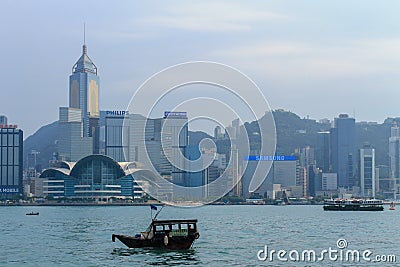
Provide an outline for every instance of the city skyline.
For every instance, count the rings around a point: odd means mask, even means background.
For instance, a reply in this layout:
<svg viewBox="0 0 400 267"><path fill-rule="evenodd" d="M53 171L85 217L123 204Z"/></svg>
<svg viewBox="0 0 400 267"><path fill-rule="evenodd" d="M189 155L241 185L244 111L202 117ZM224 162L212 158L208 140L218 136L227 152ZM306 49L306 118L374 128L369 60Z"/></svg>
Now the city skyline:
<svg viewBox="0 0 400 267"><path fill-rule="evenodd" d="M102 84L100 92L101 110L124 110L136 88L151 75L171 65L192 60L205 60L216 61L234 66L252 78L261 88L273 109L293 110L302 117L333 119L339 113L355 114L357 120L382 122L385 118L399 116L396 105L398 79L395 72L398 62L398 49L399 37L396 28L399 20L394 11L399 4L385 1L379 3L355 1L347 4L345 10L340 3L318 4L314 0L299 4L292 1L243 3L222 1L188 4L172 1L166 6L160 2L150 3L119 3L111 7L100 1L96 7L99 11L107 5L108 16L99 16L86 12L90 7L90 2L80 3L82 8L76 9L65 3L55 6L50 2L43 1L32 4L28 2L21 6L14 2L2 2L0 34L10 41L2 43L1 48L6 63L1 68L1 73L8 78L4 80L5 96L12 101L3 102L1 113L24 129L26 139L42 126L57 120L58 106L67 106L68 76L71 72L71 65L79 54L83 41L83 23L86 22L87 34L86 42L90 48L90 55L99 67ZM51 65L51 75L46 71L35 71L48 69ZM357 18L350 15L357 9ZM327 98L334 105L326 105ZM228 8L233 12L221 12ZM53 7L53 12L45 12ZM47 21L55 21L50 25ZM294 8L288 10L288 5Z"/></svg>

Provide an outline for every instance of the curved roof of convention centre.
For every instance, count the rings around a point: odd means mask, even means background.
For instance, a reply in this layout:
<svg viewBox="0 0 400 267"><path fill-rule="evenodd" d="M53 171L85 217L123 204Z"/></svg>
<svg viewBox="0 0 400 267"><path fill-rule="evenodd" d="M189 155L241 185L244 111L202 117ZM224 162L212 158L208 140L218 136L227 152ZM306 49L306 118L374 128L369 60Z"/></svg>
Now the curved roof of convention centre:
<svg viewBox="0 0 400 267"><path fill-rule="evenodd" d="M41 178L54 177L57 172L66 175L70 175L70 171L69 169L61 168L49 168L42 172L39 178Z"/></svg>
<svg viewBox="0 0 400 267"><path fill-rule="evenodd" d="M78 172L80 169L85 167L86 163L91 161L98 160L109 163L112 166L119 172L119 176L122 177L126 176L125 172L119 163L113 159L111 157L99 154L94 154L96 155L90 155L83 158L78 161L71 170L70 175L74 177L77 177Z"/></svg>
<svg viewBox="0 0 400 267"><path fill-rule="evenodd" d="M78 174L78 170L85 167L85 166L88 161L99 160L108 163L116 169L119 173L120 178L128 175L135 174L141 177L145 176L149 179L155 179L156 175L150 170L142 169L142 164L135 162L118 162L108 156L99 154L95 154L84 157L76 162L59 161L52 168L46 169L40 176L40 178L54 177L57 172L66 175L78 178L80 177L75 176Z"/></svg>
<svg viewBox="0 0 400 267"><path fill-rule="evenodd" d="M74 162L61 161L54 163L53 167L56 168L60 168L67 169L71 170L74 166L77 163L75 162Z"/></svg>

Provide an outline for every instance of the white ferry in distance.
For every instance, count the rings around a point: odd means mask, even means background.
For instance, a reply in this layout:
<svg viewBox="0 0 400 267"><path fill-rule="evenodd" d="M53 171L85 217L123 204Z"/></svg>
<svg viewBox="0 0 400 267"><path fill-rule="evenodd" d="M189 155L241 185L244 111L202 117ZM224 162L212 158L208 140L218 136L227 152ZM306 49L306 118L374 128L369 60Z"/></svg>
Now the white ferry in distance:
<svg viewBox="0 0 400 267"><path fill-rule="evenodd" d="M383 211L384 209L382 200L372 199L364 200L366 199L328 199L330 200L325 200L324 203L323 209L326 211Z"/></svg>

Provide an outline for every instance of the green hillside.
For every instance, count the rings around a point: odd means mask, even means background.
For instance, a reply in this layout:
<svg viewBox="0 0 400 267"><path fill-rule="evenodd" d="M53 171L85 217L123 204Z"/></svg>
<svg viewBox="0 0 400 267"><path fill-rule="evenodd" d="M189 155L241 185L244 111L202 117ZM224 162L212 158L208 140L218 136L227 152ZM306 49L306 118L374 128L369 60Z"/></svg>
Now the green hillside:
<svg viewBox="0 0 400 267"><path fill-rule="evenodd" d="M293 153L295 148L301 148L307 146L315 147L316 143L316 136L319 131L328 131L332 125L325 123L320 123L314 120L302 118L291 112L281 110L273 111L277 132L277 154L283 155ZM390 129L393 119L387 119L383 124L359 123L356 124L356 148L361 148L365 142L370 143L376 150L376 165L388 165L388 140L390 133ZM48 167L48 163L56 149L58 126L57 121L42 127L34 134L27 138L24 142L24 163L26 164L28 155L33 149L41 153L37 155L37 164L39 164L44 168ZM189 139L191 144L197 144L202 139L210 136L201 132L189 132ZM252 132L259 132L257 122L245 123L245 128ZM256 135L251 135L252 146L256 146L259 139Z"/></svg>

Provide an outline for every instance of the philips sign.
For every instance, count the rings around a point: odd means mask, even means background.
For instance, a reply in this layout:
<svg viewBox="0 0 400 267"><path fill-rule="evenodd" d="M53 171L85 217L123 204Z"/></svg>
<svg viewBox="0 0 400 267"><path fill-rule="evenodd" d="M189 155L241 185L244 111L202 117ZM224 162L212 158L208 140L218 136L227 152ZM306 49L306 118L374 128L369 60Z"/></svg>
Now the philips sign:
<svg viewBox="0 0 400 267"><path fill-rule="evenodd" d="M116 116L121 117L129 115L129 111L106 111L106 116Z"/></svg>

